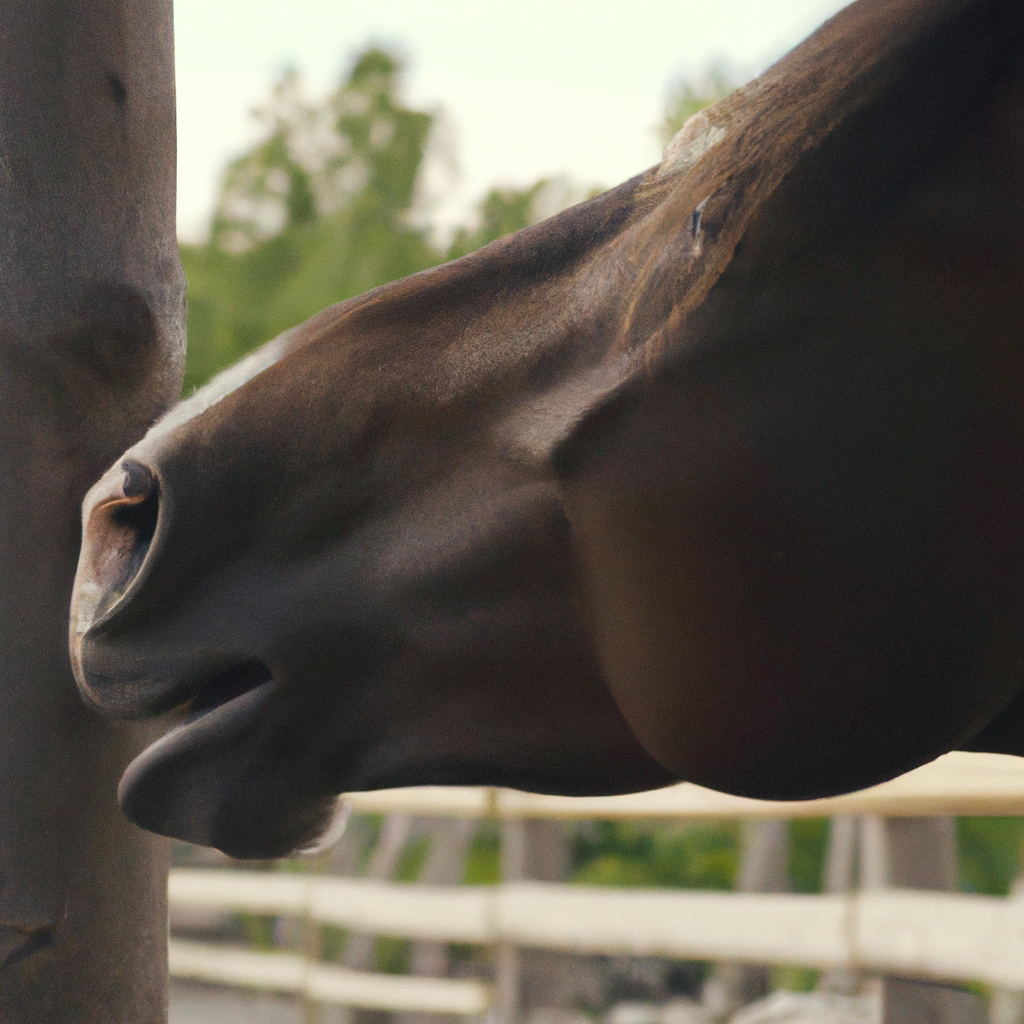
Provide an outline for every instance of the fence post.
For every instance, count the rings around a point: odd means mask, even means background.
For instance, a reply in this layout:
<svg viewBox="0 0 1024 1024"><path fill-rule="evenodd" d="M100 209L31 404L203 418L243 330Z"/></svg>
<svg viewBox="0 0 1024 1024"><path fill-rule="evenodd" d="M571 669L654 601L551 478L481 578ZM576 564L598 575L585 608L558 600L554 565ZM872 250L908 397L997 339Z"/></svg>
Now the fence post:
<svg viewBox="0 0 1024 1024"><path fill-rule="evenodd" d="M424 884L455 886L463 881L467 857L477 828L477 823L469 819L440 818L426 821L423 825L431 843L417 881ZM422 977L446 977L449 971L449 951L447 942L441 941L419 940L413 944L411 956L411 975ZM431 1024L434 1015L416 1012L407 1012L396 1016L394 1024Z"/></svg>
<svg viewBox="0 0 1024 1024"><path fill-rule="evenodd" d="M887 886L940 891L956 891L959 887L955 822L951 817L919 818L887 818L866 815L861 821L861 886L866 889L883 888ZM958 987L920 982L886 975L882 980L883 1024L984 1024L986 1017L984 1000Z"/></svg>
<svg viewBox="0 0 1024 1024"><path fill-rule="evenodd" d="M311 964L317 964L323 957L323 926L312 916L308 900L300 925L301 929L301 954ZM301 997L303 1024L320 1024L323 1016L321 1003L304 991ZM323 852L309 862L308 873L315 876L324 875L330 868L330 852Z"/></svg>
<svg viewBox="0 0 1024 1024"><path fill-rule="evenodd" d="M517 1024L520 1014L521 955L519 949L509 942L501 940L495 945L494 1017L498 1024ZM506 818L501 821L500 832L500 882L523 880L526 874L526 823L520 818Z"/></svg>
<svg viewBox="0 0 1024 1024"><path fill-rule="evenodd" d="M828 894L845 894L855 890L858 882L858 857L860 822L856 816L842 815L833 817L830 821L828 847L822 888ZM824 972L818 984L818 990L843 994L854 994L860 986L861 978L859 971L843 968L836 968Z"/></svg>
<svg viewBox="0 0 1024 1024"><path fill-rule="evenodd" d="M788 889L789 829L787 820L748 820L741 823L739 863L735 889L740 892L783 892ZM769 991L769 968L728 962L716 964L704 987L701 1001L715 1017L724 1016L743 1005L764 997Z"/></svg>
<svg viewBox="0 0 1024 1024"><path fill-rule="evenodd" d="M394 873L411 832L411 818L404 814L389 814L384 819L375 847L367 865L365 874L368 879L388 880ZM376 944L376 935L357 933L349 936L343 958L345 965L355 970L365 970L371 967Z"/></svg>
<svg viewBox="0 0 1024 1024"><path fill-rule="evenodd" d="M175 238L175 115L171 0L0 0L0 235L0 646L0 1019L6 1024L158 1024L166 1019L166 843L127 824L117 809L115 791L122 769L152 734L148 728L103 719L86 709L75 692L67 650L68 608L80 540L80 507L85 491L179 394L184 349L184 285Z"/></svg>
<svg viewBox="0 0 1024 1024"><path fill-rule="evenodd" d="M495 980L495 1015L500 1024L516 1024L538 1001L542 1005L561 998L565 980L565 956L538 955L535 951L525 951L505 942L499 942L496 949ZM565 822L557 820L537 819L506 819L502 821L501 843L501 881L508 882L529 879L541 881L563 881L568 871L569 853Z"/></svg>
<svg viewBox="0 0 1024 1024"><path fill-rule="evenodd" d="M992 990L990 1008L990 1024L1024 1024L1024 990L1004 989L1000 988ZM1024 918L1024 874L1019 874L1011 885L1009 897L1019 909L1020 916Z"/></svg>

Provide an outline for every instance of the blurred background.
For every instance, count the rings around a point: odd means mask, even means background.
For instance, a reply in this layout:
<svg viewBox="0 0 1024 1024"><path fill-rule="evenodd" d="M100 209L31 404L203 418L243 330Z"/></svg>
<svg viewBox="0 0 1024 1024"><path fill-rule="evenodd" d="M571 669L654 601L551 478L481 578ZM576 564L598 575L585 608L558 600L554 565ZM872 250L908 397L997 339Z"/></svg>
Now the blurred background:
<svg viewBox="0 0 1024 1024"><path fill-rule="evenodd" d="M429 791L396 791L375 810L372 793L360 798L338 845L311 858L241 865L214 851L173 843L171 886L171 1024L541 1024L1020 1024L1024 1011L1019 920L1024 912L1019 867L1024 819L1005 817L924 818L866 815L768 820L702 820L686 814L644 820L640 806L604 819L502 816L499 792L462 790L456 799ZM868 927L857 939L844 914L865 914Z"/></svg>
<svg viewBox="0 0 1024 1024"><path fill-rule="evenodd" d="M177 1L175 5L178 120L178 222L189 291L189 357L185 393L256 345L337 301L463 253L633 176L658 161L665 142L689 115L760 72L843 5L835 0L779 0L771 5L745 0L639 0L623 3L525 0L514 4L457 0L382 0L371 5L321 0Z"/></svg>

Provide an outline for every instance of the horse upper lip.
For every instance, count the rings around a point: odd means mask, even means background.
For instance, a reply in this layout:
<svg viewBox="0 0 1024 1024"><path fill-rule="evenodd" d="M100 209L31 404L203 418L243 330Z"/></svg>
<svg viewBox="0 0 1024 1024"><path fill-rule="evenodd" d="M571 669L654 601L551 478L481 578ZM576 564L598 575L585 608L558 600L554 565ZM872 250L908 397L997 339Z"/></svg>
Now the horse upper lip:
<svg viewBox="0 0 1024 1024"><path fill-rule="evenodd" d="M228 667L220 666L200 673L195 665L177 664L171 659L155 665L152 673L136 676L126 673L116 651L105 651L102 638L82 637L83 644L72 650L79 655L75 665L79 688L87 703L102 713L121 718L150 718L178 707L184 707L189 721L194 721L238 697L273 681L273 674L264 663L255 658L239 659Z"/></svg>
<svg viewBox="0 0 1024 1024"><path fill-rule="evenodd" d="M88 652L72 644L72 664L81 696L89 706L105 715L129 719L149 718L180 705L188 699L188 694L180 695L179 687L167 680L152 676L133 677L119 673L108 674L88 666L89 660Z"/></svg>

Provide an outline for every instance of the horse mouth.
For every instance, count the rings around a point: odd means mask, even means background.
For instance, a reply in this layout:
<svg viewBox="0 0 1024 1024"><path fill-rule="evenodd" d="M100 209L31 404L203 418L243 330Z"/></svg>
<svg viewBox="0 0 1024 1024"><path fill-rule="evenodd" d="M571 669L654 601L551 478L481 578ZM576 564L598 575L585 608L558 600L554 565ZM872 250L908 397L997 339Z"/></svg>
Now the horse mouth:
<svg viewBox="0 0 1024 1024"><path fill-rule="evenodd" d="M216 847L233 857L246 859L280 857L314 844L329 828L336 809L335 794L321 783L311 787L301 767L295 763L298 753L282 734L279 711L274 709L275 682L266 666L254 660L218 675L193 695L184 721L142 752L125 770L118 791L120 807L128 819L146 830L195 844Z"/></svg>
<svg viewBox="0 0 1024 1024"><path fill-rule="evenodd" d="M186 704L187 718L141 752L124 772L118 790L118 801L127 818L141 827L157 833L201 845L225 846L218 841L216 821L238 768L248 762L245 753L259 733L266 708L275 686L264 666L261 671L237 669L212 679Z"/></svg>
<svg viewBox="0 0 1024 1024"><path fill-rule="evenodd" d="M190 828L182 831L178 819L182 817L175 786L191 774L188 767L217 759L219 753L233 749L255 730L274 689L273 677L268 667L258 660L251 659L212 676L197 688L188 702L179 706L184 716L159 739L144 749L126 769L119 785L118 797L123 811L134 823L158 833L203 844L204 840ZM193 777L184 788L185 793L194 792L197 780Z"/></svg>
<svg viewBox="0 0 1024 1024"><path fill-rule="evenodd" d="M187 727L213 711L233 702L238 698L263 685L272 682L273 676L269 668L257 659L251 659L214 676L200 686L185 706L186 717L182 727Z"/></svg>

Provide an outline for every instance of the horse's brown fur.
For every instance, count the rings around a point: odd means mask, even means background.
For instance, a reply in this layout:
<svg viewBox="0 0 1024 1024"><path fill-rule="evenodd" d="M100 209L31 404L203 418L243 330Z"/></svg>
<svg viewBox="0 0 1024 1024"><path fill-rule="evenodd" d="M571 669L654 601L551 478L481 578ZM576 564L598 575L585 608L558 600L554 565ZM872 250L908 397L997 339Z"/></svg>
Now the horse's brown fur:
<svg viewBox="0 0 1024 1024"><path fill-rule="evenodd" d="M690 124L664 164L604 195L472 255L327 310L279 341L260 372L212 384L150 433L90 493L71 635L76 672L86 699L110 713L147 716L188 701L208 714L169 735L128 770L121 799L136 822L249 856L284 852L318 830L332 793L344 788L439 782L494 783L569 793L624 792L681 777L758 796L806 796L871 784L971 739L1019 692L1024 644L1024 358L1022 354L1024 17L1019 6L993 0L858 0L763 76Z"/></svg>

